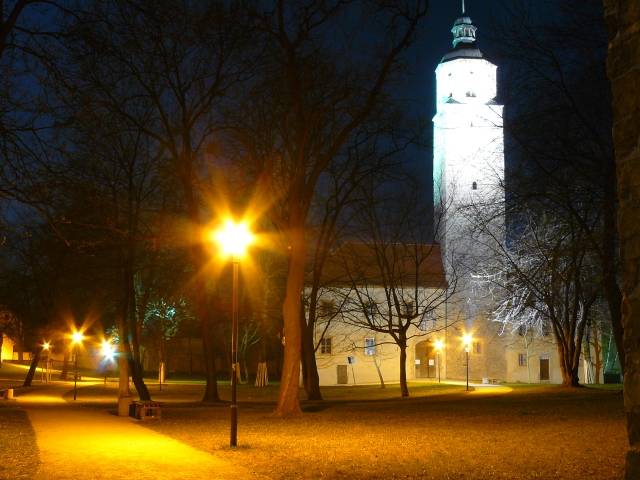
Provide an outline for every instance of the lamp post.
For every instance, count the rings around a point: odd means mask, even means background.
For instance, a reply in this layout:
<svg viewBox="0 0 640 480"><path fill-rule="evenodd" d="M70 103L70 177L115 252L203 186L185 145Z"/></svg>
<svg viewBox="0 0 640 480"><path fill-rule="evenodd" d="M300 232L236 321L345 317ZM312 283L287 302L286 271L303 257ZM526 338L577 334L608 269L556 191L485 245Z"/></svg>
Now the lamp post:
<svg viewBox="0 0 640 480"><path fill-rule="evenodd" d="M441 362L440 364L441 354L442 342L438 340L435 344L437 360L438 376L438 381L440 384L441 380Z"/></svg>
<svg viewBox="0 0 640 480"><path fill-rule="evenodd" d="M44 382L48 381L47 378L47 373L44 372L48 372L48 359L46 359L45 362L45 366L43 369L41 366L41 381ZM43 351L47 351L47 353L49 352L50 344L46 341L43 345Z"/></svg>
<svg viewBox="0 0 640 480"><path fill-rule="evenodd" d="M105 340L102 344L102 350L105 357L105 367L104 385L106 385L107 379L107 374L108 370L106 367L107 367L109 363L108 362L113 359L114 351L114 349L112 345L109 341Z"/></svg>
<svg viewBox="0 0 640 480"><path fill-rule="evenodd" d="M465 335L464 338L466 357L466 389L468 392L469 388L469 355L471 338L469 335Z"/></svg>
<svg viewBox="0 0 640 480"><path fill-rule="evenodd" d="M217 233L216 238L223 249L224 253L232 255L233 263L232 317L232 341L231 356L232 354L231 385L232 389L231 396L231 413L230 446L237 447L237 374L238 316L238 286L239 264L240 256L244 253L246 246L250 244L253 238L245 224L236 224L231 221L227 221L224 229Z"/></svg>
<svg viewBox="0 0 640 480"><path fill-rule="evenodd" d="M79 346L83 338L83 334L80 332L76 332L72 335L73 341L76 346L75 366L74 385L74 402L77 398L77 384L78 370L78 366Z"/></svg>

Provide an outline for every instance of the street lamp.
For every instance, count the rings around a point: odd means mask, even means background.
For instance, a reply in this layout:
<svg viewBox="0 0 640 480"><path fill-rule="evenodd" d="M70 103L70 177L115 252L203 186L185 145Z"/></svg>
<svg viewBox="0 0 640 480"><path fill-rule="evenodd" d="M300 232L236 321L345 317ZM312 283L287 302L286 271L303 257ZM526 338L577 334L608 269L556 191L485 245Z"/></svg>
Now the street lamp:
<svg viewBox="0 0 640 480"><path fill-rule="evenodd" d="M232 390L231 397L231 416L230 447L237 447L237 403L236 399L237 385L237 374L236 370L238 361L237 356L238 334L238 282L239 262L240 256L244 254L246 247L250 244L254 236L250 233L246 224L236 224L232 221L227 221L223 230L219 231L216 235L216 239L221 246L226 255L232 254L233 264L233 283L232 306L232 371L231 384Z"/></svg>
<svg viewBox="0 0 640 480"><path fill-rule="evenodd" d="M463 338L465 346L466 358L466 389L468 392L469 388L469 355L471 339L471 336L467 334Z"/></svg>
<svg viewBox="0 0 640 480"><path fill-rule="evenodd" d="M107 378L107 374L108 370L107 367L109 361L113 360L114 352L114 348L110 342L106 340L102 344L102 351L105 358L105 372L104 383L106 386Z"/></svg>
<svg viewBox="0 0 640 480"><path fill-rule="evenodd" d="M72 336L73 342L76 346L75 366L74 385L74 402L77 398L77 385L78 369L78 365L79 347L82 340L84 338L82 332L76 332Z"/></svg>
<svg viewBox="0 0 640 480"><path fill-rule="evenodd" d="M438 381L440 384L441 380L441 373L440 375L441 370L440 365L442 343L439 339L435 344L437 360L438 376Z"/></svg>
<svg viewBox="0 0 640 480"><path fill-rule="evenodd" d="M45 361L45 366L43 369L41 366L41 381L49 382L48 381L48 357L47 355L47 359ZM43 344L43 351L47 351L48 354L49 354L50 345L48 341Z"/></svg>

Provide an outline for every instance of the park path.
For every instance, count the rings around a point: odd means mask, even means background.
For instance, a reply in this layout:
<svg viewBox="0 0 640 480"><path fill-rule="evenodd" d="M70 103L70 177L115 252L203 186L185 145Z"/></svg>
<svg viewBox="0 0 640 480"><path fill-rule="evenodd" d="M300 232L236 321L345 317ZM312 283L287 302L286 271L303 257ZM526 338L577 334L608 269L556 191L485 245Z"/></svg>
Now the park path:
<svg viewBox="0 0 640 480"><path fill-rule="evenodd" d="M98 409L80 407L60 398L72 389L72 384L60 384L51 384L31 388L28 392L21 389L15 391L19 406L25 409L36 434L42 464L37 478L49 480L60 479L128 479L228 479L237 480L265 478L258 474L207 453L195 449L170 438L138 425L139 421L128 417L120 417Z"/></svg>

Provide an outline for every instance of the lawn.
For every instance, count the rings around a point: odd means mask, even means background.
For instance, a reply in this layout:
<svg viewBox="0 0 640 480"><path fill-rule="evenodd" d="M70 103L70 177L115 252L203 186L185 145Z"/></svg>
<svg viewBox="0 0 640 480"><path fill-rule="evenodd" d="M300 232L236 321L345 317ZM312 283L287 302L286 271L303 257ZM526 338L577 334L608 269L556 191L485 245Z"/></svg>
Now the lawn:
<svg viewBox="0 0 640 480"><path fill-rule="evenodd" d="M278 386L258 388L248 385L239 386L238 449L229 449L229 386L220 386L221 404L199 403L205 388L201 385L170 384L159 391L157 384L150 387L153 399L163 402L163 420L145 422L140 425L275 478L363 478L371 479L404 478L524 479L535 478L584 479L622 478L627 447L621 390L587 388L569 389L553 386L512 386L509 392L501 395L464 392L464 386L443 384L410 383L411 398L400 398L398 385L390 385L383 390L376 386L327 387L322 390L325 402L302 402L304 414L293 419L272 416ZM82 387L78 393L78 402L88 407L116 410L116 384Z"/></svg>

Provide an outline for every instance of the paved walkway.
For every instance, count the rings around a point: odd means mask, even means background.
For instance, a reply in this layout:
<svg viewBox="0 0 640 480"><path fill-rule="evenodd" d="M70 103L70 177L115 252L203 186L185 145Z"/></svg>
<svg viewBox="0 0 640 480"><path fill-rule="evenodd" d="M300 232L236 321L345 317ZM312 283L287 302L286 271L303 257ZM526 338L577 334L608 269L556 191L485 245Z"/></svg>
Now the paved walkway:
<svg viewBox="0 0 640 480"><path fill-rule="evenodd" d="M73 384L56 383L32 388L27 392L21 389L15 391L19 405L25 409L36 433L42 465L37 478L44 479L128 479L229 479L238 480L264 478L242 467L233 465L227 461L198 450L139 425L139 421L126 417L121 417L96 409L83 408L63 400L62 395L73 389Z"/></svg>

